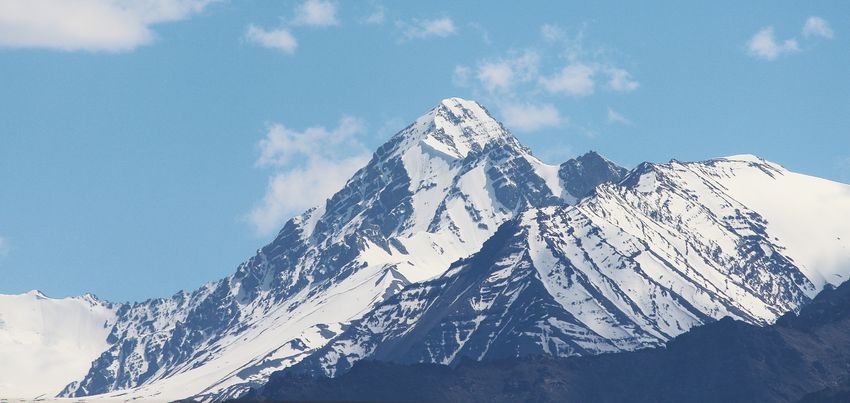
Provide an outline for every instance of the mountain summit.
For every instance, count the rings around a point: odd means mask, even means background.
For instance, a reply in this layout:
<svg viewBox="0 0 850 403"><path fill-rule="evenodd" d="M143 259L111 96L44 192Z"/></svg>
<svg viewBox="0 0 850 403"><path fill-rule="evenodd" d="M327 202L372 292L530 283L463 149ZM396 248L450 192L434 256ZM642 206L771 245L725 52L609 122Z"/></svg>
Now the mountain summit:
<svg viewBox="0 0 850 403"><path fill-rule="evenodd" d="M414 141L419 141L437 151L454 158L464 158L471 153L481 153L488 144L497 143L503 144L508 143L521 147L514 137L497 121L492 117L486 109L476 102L457 98L448 98L441 101L440 104L424 115L417 119L410 129L400 132L398 136L407 137Z"/></svg>
<svg viewBox="0 0 850 403"><path fill-rule="evenodd" d="M378 147L370 161L350 178L344 187L325 202L288 221L275 239L237 269L235 274L191 292L181 292L172 297L123 306L117 311L118 319L109 336L110 348L95 361L86 376L68 386L62 395L79 397L133 388L133 396L181 398L192 396L209 399L232 397L264 382L272 372L292 365L326 344L369 310L409 285L438 277L455 261L475 253L503 224L530 208L574 203L580 197L567 191L570 178L579 176L586 187L596 180L620 179L607 172L599 174L580 167L565 173L537 159L477 102L449 97Z"/></svg>

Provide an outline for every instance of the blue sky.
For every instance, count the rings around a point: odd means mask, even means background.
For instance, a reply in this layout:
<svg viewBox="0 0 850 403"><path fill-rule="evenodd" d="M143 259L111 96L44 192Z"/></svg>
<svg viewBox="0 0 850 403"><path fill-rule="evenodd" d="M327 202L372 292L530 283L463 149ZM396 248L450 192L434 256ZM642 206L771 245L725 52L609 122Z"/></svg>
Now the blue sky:
<svg viewBox="0 0 850 403"><path fill-rule="evenodd" d="M541 158L554 164L593 148L626 167L643 161L694 160L740 153L754 153L796 171L850 183L850 2L829 2L631 2L466 2L155 0L124 3L113 0L10 0L0 3L0 279L0 293L18 293L37 288L54 297L90 292L118 302L168 295L226 275L272 237L283 220L324 198L383 141L445 97L456 96L480 100Z"/></svg>

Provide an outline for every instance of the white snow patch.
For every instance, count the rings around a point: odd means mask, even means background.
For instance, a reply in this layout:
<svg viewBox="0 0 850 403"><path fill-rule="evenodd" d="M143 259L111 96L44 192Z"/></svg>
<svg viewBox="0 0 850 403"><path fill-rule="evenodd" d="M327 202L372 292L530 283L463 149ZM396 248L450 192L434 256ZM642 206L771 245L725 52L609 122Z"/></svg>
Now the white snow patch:
<svg viewBox="0 0 850 403"><path fill-rule="evenodd" d="M38 397L51 397L57 394L69 383L83 377L89 369L90 363L108 348L107 338L115 319L115 313L112 308L88 295L84 296L59 299L49 298L37 291L19 295L0 295L0 398L30 399Z"/></svg>

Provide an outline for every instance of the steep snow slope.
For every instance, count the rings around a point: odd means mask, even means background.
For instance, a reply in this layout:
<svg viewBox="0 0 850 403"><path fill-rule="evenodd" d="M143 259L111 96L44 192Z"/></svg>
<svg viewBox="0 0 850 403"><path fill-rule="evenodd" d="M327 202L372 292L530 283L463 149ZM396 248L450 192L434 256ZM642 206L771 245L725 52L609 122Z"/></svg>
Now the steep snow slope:
<svg viewBox="0 0 850 403"><path fill-rule="evenodd" d="M795 262L819 290L826 282L835 285L847 279L846 264L850 251L850 206L850 189L847 185L787 171L775 164L771 164L752 155L740 155L725 158L729 161L736 161L735 165L763 164L779 170L781 174L773 175L774 186L762 187L757 184L764 176L757 170L741 170L735 180L723 180L722 184L729 188L728 192L734 196L738 202L760 213L768 223L769 232L786 246L785 255Z"/></svg>
<svg viewBox="0 0 850 403"><path fill-rule="evenodd" d="M331 375L347 370L355 361L368 358L401 362L429 362L454 364L464 357L478 360L542 353L565 356L628 350L659 345L694 326L728 316L756 324L766 324L809 301L826 283L836 285L847 279L850 271L850 186L790 172L780 166L751 156L735 156L698 163L641 164L618 184L605 183L595 188L594 195L575 205L531 209L502 227L480 252L459 262L438 280L411 285L376 307L321 349L294 366L289 371Z"/></svg>
<svg viewBox="0 0 850 403"><path fill-rule="evenodd" d="M29 399L37 397L53 397L67 384L68 380L82 377L96 357L108 347L107 336L115 318L114 308L109 304L102 302L90 295L79 297L59 299L49 298L37 291L19 295L0 295L0 367L0 397Z"/></svg>
<svg viewBox="0 0 850 403"><path fill-rule="evenodd" d="M581 158L606 166L605 172L591 173L585 167L565 174L559 167L541 163L477 103L450 97L390 139L376 151L369 163L355 174L328 202L288 221L275 240L238 268L236 274L196 290L122 307L109 338L115 342L94 363L86 375L65 389L64 396L102 395L106 398L154 397L162 400L196 396L206 399L219 399L236 395L265 381L270 373L298 362L346 328L347 324L408 284L438 277L454 261L474 253L505 222L530 207L557 205L578 200L566 187L572 175L590 181L619 180L621 171L594 153Z"/></svg>

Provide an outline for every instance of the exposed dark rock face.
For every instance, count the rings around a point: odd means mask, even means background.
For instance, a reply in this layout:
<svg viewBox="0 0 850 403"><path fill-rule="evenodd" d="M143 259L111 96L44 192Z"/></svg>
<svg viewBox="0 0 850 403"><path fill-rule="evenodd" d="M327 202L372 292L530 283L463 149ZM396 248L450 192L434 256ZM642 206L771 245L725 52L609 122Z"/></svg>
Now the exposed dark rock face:
<svg viewBox="0 0 850 403"><path fill-rule="evenodd" d="M565 185L566 190L571 194L579 198L587 197L592 194L597 185L601 183L611 182L616 183L623 179L627 173L627 170L606 159L594 151L590 151L582 156L572 159L560 165L559 174L560 178L569 178Z"/></svg>

